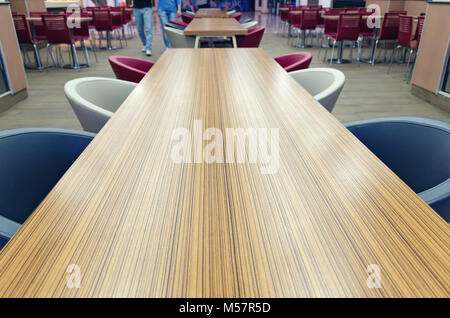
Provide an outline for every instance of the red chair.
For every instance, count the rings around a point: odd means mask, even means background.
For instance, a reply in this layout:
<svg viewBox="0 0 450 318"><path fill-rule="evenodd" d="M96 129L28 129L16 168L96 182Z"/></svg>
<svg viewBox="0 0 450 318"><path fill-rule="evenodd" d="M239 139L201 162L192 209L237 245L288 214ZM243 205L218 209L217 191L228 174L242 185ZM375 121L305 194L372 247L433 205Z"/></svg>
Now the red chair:
<svg viewBox="0 0 450 318"><path fill-rule="evenodd" d="M237 36L237 47L240 48L244 48L259 47L259 45L263 36L265 30L265 26L257 26L252 28L248 29L248 34L244 36Z"/></svg>
<svg viewBox="0 0 450 318"><path fill-rule="evenodd" d="M300 70L308 68L311 62L312 58L312 54L307 52L298 52L300 53L295 53L281 56L277 57L274 58L277 63L281 66L288 72Z"/></svg>
<svg viewBox="0 0 450 318"><path fill-rule="evenodd" d="M289 23L289 6L283 6L279 9L283 9L284 10L280 10L280 23L278 27L278 31L277 33L283 32L283 31L286 25L287 27Z"/></svg>
<svg viewBox="0 0 450 318"><path fill-rule="evenodd" d="M176 20L171 20L168 22L184 27L182 28L186 28L188 25L189 24L182 21Z"/></svg>
<svg viewBox="0 0 450 318"><path fill-rule="evenodd" d="M42 71L43 67L42 66L40 54L38 46L39 41L35 41L32 37L27 20L26 19L25 15L19 14L13 14L13 18L16 32L18 40L23 56L23 62L25 67L30 68L26 63L26 52L27 50L25 46L28 45L32 45L34 53L36 68Z"/></svg>
<svg viewBox="0 0 450 318"><path fill-rule="evenodd" d="M289 21L291 28L291 32L293 31L294 35L293 37L289 36L288 37L288 44L290 43L291 39L296 36L299 37L300 31L301 22L302 16L302 11L300 10L294 9L289 12Z"/></svg>
<svg viewBox="0 0 450 318"><path fill-rule="evenodd" d="M341 13L339 16L337 31L329 33L325 33L325 37L326 36L333 40L332 54L330 60L330 66L333 62L333 61L339 64L351 62L352 48L350 51L350 60L346 60L342 59L344 41L348 41L357 42L358 46L358 63L360 60L360 42L357 41L359 36L361 19L361 15L358 13ZM335 60L333 59L336 42L340 42L339 45L339 49L338 58ZM328 47L325 52L324 59L324 63L326 58ZM353 46L351 44L351 49Z"/></svg>
<svg viewBox="0 0 450 318"><path fill-rule="evenodd" d="M82 48L86 48L86 44L85 42L86 40L90 40L91 45L90 47L95 57L97 63L98 59L96 54L95 41L91 41L90 30L90 26L89 21L81 21L80 24L80 28L76 27L72 29L73 34L73 38L75 42L80 41ZM89 13L85 10L81 10L79 16L82 17L89 17ZM69 21L72 14L72 12L68 11L67 10L66 14ZM87 56L86 60L89 60L89 57ZM88 65L90 64L89 62Z"/></svg>
<svg viewBox="0 0 450 318"><path fill-rule="evenodd" d="M113 30L117 30L117 35L120 42L122 48L122 44L121 39L124 39L127 47L127 40L125 36L124 23L124 12L122 7L113 7L110 9L113 14L111 14L112 18ZM120 36L120 29L122 32L122 36Z"/></svg>
<svg viewBox="0 0 450 318"><path fill-rule="evenodd" d="M406 66L403 80L407 80L409 66L413 53L416 57L420 41L423 28L424 21L424 17L418 17L418 21L415 34L416 38L414 40L413 33L413 20L412 16L408 16L400 15L399 19L398 40L397 45L391 54L390 63L387 73L389 74L395 54L398 49L406 48L409 49L409 54ZM413 67L411 69L409 79L412 74Z"/></svg>
<svg viewBox="0 0 450 318"><path fill-rule="evenodd" d="M40 21L32 21L34 30L35 40L40 41L46 40L46 37L44 24L42 20ZM46 12L30 12L29 15L31 17L42 17L42 15L48 15L52 13Z"/></svg>
<svg viewBox="0 0 450 318"><path fill-rule="evenodd" d="M73 39L67 23L67 18L65 14L60 14L56 15L43 15L42 17L44 24L47 37L47 61L49 53L55 66L57 65L53 52L51 50L51 46L57 45L66 44L70 46L70 51L72 59L72 64L64 65L62 66L66 68L71 68L79 70L82 65L79 63L75 44L75 40ZM84 51L87 63L86 66L90 65L87 49L84 44ZM62 55L59 47L59 55L62 60Z"/></svg>
<svg viewBox="0 0 450 318"><path fill-rule="evenodd" d="M187 23L188 25L193 19L193 17L189 15L183 13L181 16L183 22Z"/></svg>
<svg viewBox="0 0 450 318"><path fill-rule="evenodd" d="M302 10L302 14L299 27L302 32L302 45L299 47L303 48L308 47L312 47L312 31L315 30L318 24L318 19L319 11L315 9L305 9L307 10ZM306 30L309 30L311 41L311 45L306 45Z"/></svg>
<svg viewBox="0 0 450 318"><path fill-rule="evenodd" d="M155 63L152 61L136 58L124 56L113 55L108 58L109 62L115 74L117 79L129 81L139 83L142 79Z"/></svg>
<svg viewBox="0 0 450 318"><path fill-rule="evenodd" d="M372 66L375 64L376 57L376 53L378 46L378 42L382 42L385 49L384 52L384 61L386 61L387 49L386 41L397 41L398 37L399 19L399 14L397 13L387 12L389 13L385 13L381 28L378 34L373 37L373 41L372 53L370 59Z"/></svg>
<svg viewBox="0 0 450 318"><path fill-rule="evenodd" d="M97 9L92 11L93 18L95 30L100 33L106 32L107 47L101 47L101 36L99 39L100 43L99 47L102 49L106 49L111 50L118 48L112 46L111 41L111 32L112 32L118 29L117 24L113 24L113 21L110 9ZM121 46L122 46L121 40L120 42Z"/></svg>
<svg viewBox="0 0 450 318"><path fill-rule="evenodd" d="M240 13L237 13L233 14L229 17L235 19L239 22L241 18L242 14L243 13L238 12Z"/></svg>

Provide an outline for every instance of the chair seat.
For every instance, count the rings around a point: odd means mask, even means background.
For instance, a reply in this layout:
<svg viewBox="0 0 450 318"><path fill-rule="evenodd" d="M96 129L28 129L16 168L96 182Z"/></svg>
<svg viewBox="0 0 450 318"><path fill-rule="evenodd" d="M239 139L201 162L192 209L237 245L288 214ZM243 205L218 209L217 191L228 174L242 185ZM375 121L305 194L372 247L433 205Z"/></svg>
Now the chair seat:
<svg viewBox="0 0 450 318"><path fill-rule="evenodd" d="M87 35L74 35L73 37L74 41L78 41L85 40L89 39L89 36Z"/></svg>
<svg viewBox="0 0 450 318"><path fill-rule="evenodd" d="M47 36L43 35L36 35L35 38L37 41L42 41L47 40Z"/></svg>

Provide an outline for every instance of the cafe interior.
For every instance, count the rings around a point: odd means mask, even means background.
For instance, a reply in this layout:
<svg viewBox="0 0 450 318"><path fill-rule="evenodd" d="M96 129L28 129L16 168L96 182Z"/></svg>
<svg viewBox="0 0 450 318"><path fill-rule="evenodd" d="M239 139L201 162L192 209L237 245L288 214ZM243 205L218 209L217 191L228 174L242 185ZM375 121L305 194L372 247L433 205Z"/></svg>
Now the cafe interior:
<svg viewBox="0 0 450 318"><path fill-rule="evenodd" d="M420 0L127 0L9 0L0 2L0 297L167 297L171 298L336 297L409 297L448 298L450 294L450 17L450 1Z"/></svg>

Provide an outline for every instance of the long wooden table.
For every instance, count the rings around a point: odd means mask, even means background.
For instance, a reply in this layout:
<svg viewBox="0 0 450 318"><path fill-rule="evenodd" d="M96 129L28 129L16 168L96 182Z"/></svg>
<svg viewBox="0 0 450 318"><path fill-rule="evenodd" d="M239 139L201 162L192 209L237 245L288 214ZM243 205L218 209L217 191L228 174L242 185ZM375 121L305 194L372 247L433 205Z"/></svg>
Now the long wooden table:
<svg viewBox="0 0 450 318"><path fill-rule="evenodd" d="M0 253L0 297L7 297L277 297L330 296L373 297L449 297L449 225L424 202L295 81L262 49L231 49L168 49L45 199ZM170 158L175 144L171 135L176 128L187 128L194 134L195 120L202 120L202 128L279 128L279 171L274 174L262 174L259 165L250 163L176 163ZM367 268L372 264L379 265L382 288L369 288ZM67 282L76 273L80 274L80 288L68 288Z"/></svg>
<svg viewBox="0 0 450 318"><path fill-rule="evenodd" d="M199 41L201 37L231 37L232 39L233 47L237 47L236 39L236 35L246 35L248 32L239 22L234 19L209 18L205 18L201 19L194 18L184 30L184 34L190 36L196 36L195 44L195 48L199 48Z"/></svg>
<svg viewBox="0 0 450 318"><path fill-rule="evenodd" d="M202 8L204 9L199 9L195 14L195 18L229 18L229 15L224 11L219 8Z"/></svg>

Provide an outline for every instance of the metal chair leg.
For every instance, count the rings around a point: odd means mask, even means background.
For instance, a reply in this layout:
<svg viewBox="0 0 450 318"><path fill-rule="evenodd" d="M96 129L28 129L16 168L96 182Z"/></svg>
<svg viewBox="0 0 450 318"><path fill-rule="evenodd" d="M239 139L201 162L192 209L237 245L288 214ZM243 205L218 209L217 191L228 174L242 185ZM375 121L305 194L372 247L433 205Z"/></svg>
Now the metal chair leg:
<svg viewBox="0 0 450 318"><path fill-rule="evenodd" d="M36 63L36 67L42 72L43 69L40 56L39 49L37 45L38 44L33 44L34 54L35 59Z"/></svg>
<svg viewBox="0 0 450 318"><path fill-rule="evenodd" d="M411 65L411 70L410 70L407 82L409 84L411 80L414 69L415 68L415 64L417 56L417 52L415 49L413 53L414 55L414 61L412 67Z"/></svg>
<svg viewBox="0 0 450 318"><path fill-rule="evenodd" d="M406 81L408 73L409 66L410 64L411 57L414 51L412 48L409 52L409 53L407 61L404 75L403 80Z"/></svg>
<svg viewBox="0 0 450 318"><path fill-rule="evenodd" d="M375 40L374 49L371 63L372 65L373 66L374 66L376 59L376 53L379 40L377 40L379 39Z"/></svg>
<svg viewBox="0 0 450 318"><path fill-rule="evenodd" d="M90 68L91 65L88 52L87 47L84 40L81 40L81 45L83 49L84 53L87 66L89 66Z"/></svg>
<svg viewBox="0 0 450 318"><path fill-rule="evenodd" d="M357 41L358 49L358 55L357 57L358 67L360 67L361 55L362 51L361 42Z"/></svg>
<svg viewBox="0 0 450 318"><path fill-rule="evenodd" d="M399 45L397 45L394 49L391 55L390 62L387 72L387 74L389 74L391 69L394 56L397 50L398 49L402 47Z"/></svg>
<svg viewBox="0 0 450 318"><path fill-rule="evenodd" d="M330 64L331 66L333 61L335 48L336 42L336 40L334 40L333 43L332 51L330 60Z"/></svg>
<svg viewBox="0 0 450 318"><path fill-rule="evenodd" d="M76 48L75 44L71 44L71 51L74 64L74 69L77 69L79 72L80 68L78 58L76 50Z"/></svg>

